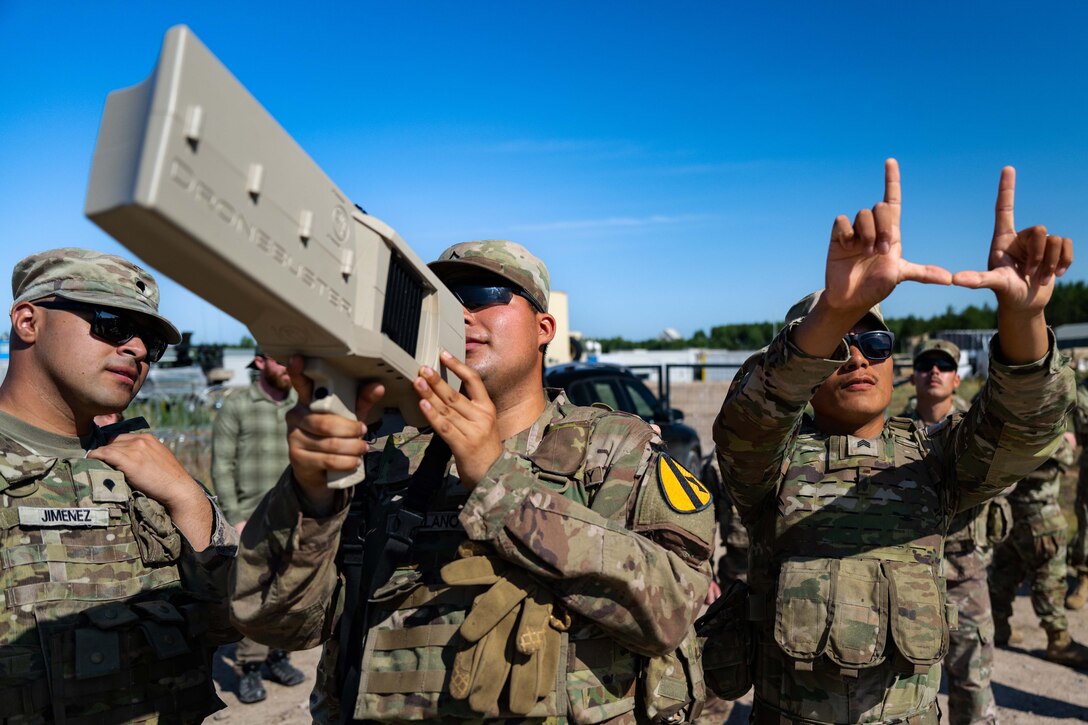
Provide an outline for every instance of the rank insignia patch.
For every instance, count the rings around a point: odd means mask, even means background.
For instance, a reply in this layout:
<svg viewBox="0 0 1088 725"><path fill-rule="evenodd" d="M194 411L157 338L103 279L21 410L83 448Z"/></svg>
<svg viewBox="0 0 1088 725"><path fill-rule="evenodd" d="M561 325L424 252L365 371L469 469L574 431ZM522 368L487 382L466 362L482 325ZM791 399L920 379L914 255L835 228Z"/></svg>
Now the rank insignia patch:
<svg viewBox="0 0 1088 725"><path fill-rule="evenodd" d="M659 457L657 467L658 481L663 498L670 508L679 513L694 513L704 510L712 504L711 492L689 471L665 453Z"/></svg>

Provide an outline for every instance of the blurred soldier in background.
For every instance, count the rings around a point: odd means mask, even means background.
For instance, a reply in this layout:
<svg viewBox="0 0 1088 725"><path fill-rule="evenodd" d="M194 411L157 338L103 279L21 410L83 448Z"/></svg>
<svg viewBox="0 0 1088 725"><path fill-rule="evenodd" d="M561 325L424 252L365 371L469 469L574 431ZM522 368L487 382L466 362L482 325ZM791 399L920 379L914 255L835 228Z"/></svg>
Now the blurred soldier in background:
<svg viewBox="0 0 1088 725"><path fill-rule="evenodd" d="M1013 528L1010 538L997 548L989 579L995 619L995 640L998 645L1017 644L1023 637L1010 624L1016 590L1025 579L1029 580L1032 605L1048 638L1045 659L1080 669L1088 667L1088 648L1071 639L1063 604L1066 587L1066 554L1067 524L1059 504L1061 479L1074 463L1074 450L1064 438L1059 448L1041 467L1021 480L1007 496L1013 512Z"/></svg>
<svg viewBox="0 0 1088 725"><path fill-rule="evenodd" d="M722 408L713 428L723 479L751 534L750 603L756 631L754 723L938 723L936 696L948 639L941 554L944 536L955 514L981 504L1038 466L1060 435L1074 395L1072 373L1063 363L1043 313L1055 280L1072 262L1072 243L1037 226L1017 233L1012 214L1015 177L1011 167L1002 171L988 271L951 273L936 267L913 264L902 258L900 231L901 190L897 163L887 160L884 202L859 212L852 225L844 215L835 220L827 256L824 292L806 296L786 315L786 327L748 369ZM999 333L991 346L991 377L970 413L929 435L921 424L903 418L883 419L892 394L892 339L877 305L905 280L994 289L998 302ZM803 415L810 400L815 416Z"/></svg>
<svg viewBox="0 0 1088 725"><path fill-rule="evenodd" d="M987 580L987 569L993 557L993 547L987 530L990 508L994 507L995 528L1003 520L1011 526L1011 520L1000 515L1008 510L1008 503L999 497L991 501L958 513L953 520L946 537L943 564L948 597L958 610L958 625L950 628L948 653L945 658L949 687L950 722L954 725L977 723L996 723L996 708L991 684L994 627ZM961 381L958 372L960 349L947 340L931 339L923 342L915 349L911 379L916 392L914 409L901 413L924 424L928 436L936 436L941 426L953 424L951 418L968 412L970 406L955 393Z"/></svg>
<svg viewBox="0 0 1088 725"><path fill-rule="evenodd" d="M93 418L125 410L146 379L150 365L181 335L158 311L158 287L150 274L122 258L71 247L33 255L20 261L13 271L9 370L0 390L0 545L3 561L0 573L0 720L6 723L79 722L199 722L223 706L213 687L211 659L216 644L237 639L227 619L226 581L238 538L202 488L138 418L100 428Z"/></svg>
<svg viewBox="0 0 1088 725"><path fill-rule="evenodd" d="M1068 609L1080 611L1088 600L1088 456L1083 452L1088 444L1088 386L1082 381L1077 390L1077 407L1073 416L1073 426L1076 442L1080 450L1080 461L1075 503L1075 512L1077 523L1077 532L1068 552L1068 562L1076 580L1073 590L1066 597L1065 604Z"/></svg>
<svg viewBox="0 0 1088 725"><path fill-rule="evenodd" d="M258 349L248 368L257 371L256 379L247 388L236 388L228 392L214 422L212 441L212 477L222 511L239 535L256 506L288 464L286 413L297 401L286 367L265 355ZM262 665L267 665L271 681L291 687L304 681L304 674L290 663L288 652L271 649L246 637L236 647L236 660L242 672L238 688L239 701L248 704L265 700L267 693L262 682Z"/></svg>

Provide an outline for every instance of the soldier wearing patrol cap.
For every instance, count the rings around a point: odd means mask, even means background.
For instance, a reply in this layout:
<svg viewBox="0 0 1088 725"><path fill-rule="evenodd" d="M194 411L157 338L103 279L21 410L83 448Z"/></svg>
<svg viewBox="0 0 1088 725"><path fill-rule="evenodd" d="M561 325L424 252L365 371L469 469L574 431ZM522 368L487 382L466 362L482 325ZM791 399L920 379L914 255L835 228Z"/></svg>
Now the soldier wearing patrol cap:
<svg viewBox="0 0 1088 725"><path fill-rule="evenodd" d="M723 478L752 535L749 612L754 621L754 723L938 723L936 696L949 635L940 565L943 539L954 514L986 501L1043 461L1061 434L1073 392L1071 372L1063 363L1042 315L1057 276L1072 260L1071 242L1037 227L1017 233L1012 221L1013 169L1002 171L989 271L956 273L903 260L900 233L901 194L897 162L886 162L885 201L858 213L852 225L846 216L836 218L826 261L826 289L799 302L786 317L787 325L767 349L745 364L713 427ZM893 339L877 306L902 281L994 288L998 299L999 334L992 343L991 378L973 409L960 420L929 434L923 426L906 418L883 419L891 396ZM810 401L814 416L804 415Z"/></svg>
<svg viewBox="0 0 1088 725"><path fill-rule="evenodd" d="M201 486L193 480L139 418L103 428L96 427L94 417L119 412L128 405L167 346L181 339L175 327L158 313L158 287L149 273L121 258L82 249L56 249L24 258L13 271L9 370L0 390L0 549L3 553L0 587L0 642L3 652L0 674L0 720L11 723L64 722L197 722L222 707L211 680L211 657L215 644L236 639L225 610L226 577L237 539Z"/></svg>
<svg viewBox="0 0 1088 725"><path fill-rule="evenodd" d="M704 693L692 625L709 587L709 555L714 525L711 495L694 476L666 454L658 434L638 417L599 408L573 406L561 392L542 387L542 352L555 333L555 319L548 314L549 276L543 263L519 245L501 240L455 244L430 266L463 304L466 339L463 361L445 352L440 362L463 382L459 393L426 367L415 381L421 411L433 427L403 432L366 444L362 424L308 409L312 388L296 358L289 366L302 403L288 417L291 466L247 522L233 582L232 615L243 633L273 646L295 649L326 642L311 706L315 721L504 720L581 722L686 721L698 715ZM365 454L366 481L351 494L325 487L327 470L353 470ZM356 412L362 421L381 395L380 385L361 389Z"/></svg>
<svg viewBox="0 0 1088 725"><path fill-rule="evenodd" d="M958 617L956 626L950 626L948 653L944 662L948 677L950 721L954 725L996 722L996 706L991 685L994 623L987 579L987 569L993 559L993 547L1007 536L1011 528L1011 509L1002 495L958 514L953 519L946 538L943 564L949 602L955 605ZM914 350L911 381L916 390L915 405L900 413L926 426L927 435L935 435L940 427L951 423L954 417L968 412L969 404L955 393L961 381L958 372L960 349L950 341L934 338L925 340Z"/></svg>

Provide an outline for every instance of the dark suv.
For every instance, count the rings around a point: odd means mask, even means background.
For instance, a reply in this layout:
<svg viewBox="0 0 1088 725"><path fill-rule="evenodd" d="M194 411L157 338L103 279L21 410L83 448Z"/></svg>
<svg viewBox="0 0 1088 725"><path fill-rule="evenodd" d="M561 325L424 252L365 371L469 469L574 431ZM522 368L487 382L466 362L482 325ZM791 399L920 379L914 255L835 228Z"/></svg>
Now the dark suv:
<svg viewBox="0 0 1088 725"><path fill-rule="evenodd" d="M694 429L682 423L683 413L674 409L666 410L641 380L625 367L611 364L575 362L555 366L545 369L544 380L546 387L563 389L571 401L578 405L590 405L594 403L603 403L614 409L638 415L648 422L657 424L672 456L686 468L697 475L701 469L701 448L698 436Z"/></svg>

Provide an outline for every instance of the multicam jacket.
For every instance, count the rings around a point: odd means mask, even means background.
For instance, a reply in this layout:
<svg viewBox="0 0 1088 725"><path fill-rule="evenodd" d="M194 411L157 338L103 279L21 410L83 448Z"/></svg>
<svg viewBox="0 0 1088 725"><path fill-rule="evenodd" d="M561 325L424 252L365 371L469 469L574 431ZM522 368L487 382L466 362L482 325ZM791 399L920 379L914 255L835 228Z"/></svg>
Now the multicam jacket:
<svg viewBox="0 0 1088 725"><path fill-rule="evenodd" d="M903 722L931 717L949 634L940 568L943 539L953 516L991 498L1044 461L1058 445L1073 396L1072 375L1053 346L1042 362L1014 367L992 360L989 380L969 414L929 435L909 419L891 418L876 439L824 434L802 413L818 386L847 360L811 358L792 344L792 324L742 370L743 378L726 400L713 428L724 480L751 533L750 606L758 634L755 661L756 710L764 715L820 723ZM1001 349L996 336L991 350Z"/></svg>
<svg viewBox="0 0 1088 725"><path fill-rule="evenodd" d="M48 434L0 412L0 642L0 720L6 723L197 722L222 707L211 680L211 657L215 644L237 639L227 616L225 598L227 573L237 537L216 509L212 546L196 554L173 525L161 504L129 488L122 473L83 454L101 441Z"/></svg>
<svg viewBox="0 0 1088 725"><path fill-rule="evenodd" d="M466 538L481 542L546 586L572 615L572 626L563 638L566 660L557 689L530 713L530 722L636 722L666 689L644 683L647 662L673 657L669 676L687 690L672 697L701 699L701 670L690 633L710 582L708 559L714 524L709 494L695 512L678 513L660 481L661 470L669 463L658 436L638 417L572 405L557 392L533 426L504 442L505 452L470 494L460 483L453 468L433 498L409 556L372 598L355 718L371 720L477 720L482 717L448 695L448 668L453 634L480 589L444 587L437 573ZM341 614L342 600L335 554L348 500L328 519L310 517L288 471L257 509L245 528L233 586L232 616L245 635L277 647L302 648L326 641L321 675L316 686L315 721L336 720L338 703L331 675L336 670L337 642L330 638ZM365 461L367 478L361 485L375 494L372 510L378 518L394 506L430 441L430 434L411 429L375 443ZM510 713L494 712L486 715L510 720Z"/></svg>
<svg viewBox="0 0 1088 725"><path fill-rule="evenodd" d="M274 401L263 392L258 381L246 388L233 390L227 394L214 422L212 441L212 474L214 489L218 497L220 507L230 523L236 524L247 520L259 502L288 463L286 412L297 402L297 395L293 389L283 401Z"/></svg>

